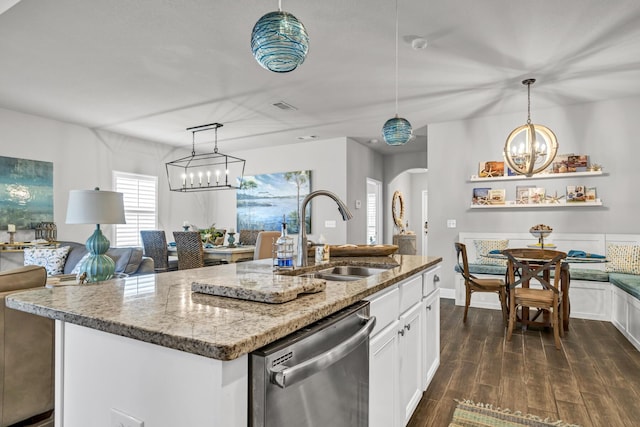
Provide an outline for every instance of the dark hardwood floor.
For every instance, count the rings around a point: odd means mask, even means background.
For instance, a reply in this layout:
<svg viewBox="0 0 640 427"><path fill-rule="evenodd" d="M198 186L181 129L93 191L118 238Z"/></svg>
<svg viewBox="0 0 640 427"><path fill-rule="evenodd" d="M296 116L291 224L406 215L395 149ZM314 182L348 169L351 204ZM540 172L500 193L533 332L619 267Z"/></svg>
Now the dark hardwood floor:
<svg viewBox="0 0 640 427"><path fill-rule="evenodd" d="M515 330L511 343L506 340L500 311L470 308L466 326L462 321L464 308L455 306L453 300L442 299L441 304L441 364L408 425L412 427L445 427L449 425L456 403L453 399L467 399L553 419L559 419L586 427L619 427L640 426L640 354L610 322L571 319L570 329L562 340L562 350L555 349L552 330Z"/></svg>

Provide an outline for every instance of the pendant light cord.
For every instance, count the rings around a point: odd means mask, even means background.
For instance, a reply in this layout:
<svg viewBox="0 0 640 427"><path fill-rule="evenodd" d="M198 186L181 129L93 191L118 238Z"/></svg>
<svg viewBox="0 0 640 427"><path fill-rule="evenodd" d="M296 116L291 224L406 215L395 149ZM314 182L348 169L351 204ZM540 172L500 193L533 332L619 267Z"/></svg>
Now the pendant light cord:
<svg viewBox="0 0 640 427"><path fill-rule="evenodd" d="M282 7L281 6L282 0L278 0L278 9L281 13L282 10Z"/></svg>
<svg viewBox="0 0 640 427"><path fill-rule="evenodd" d="M195 131L192 131L192 156L195 156Z"/></svg>
<svg viewBox="0 0 640 427"><path fill-rule="evenodd" d="M395 103L396 117L398 117L398 0L396 0L395 9L396 14L395 39Z"/></svg>
<svg viewBox="0 0 640 427"><path fill-rule="evenodd" d="M530 107L531 103L530 98L530 90L531 84L530 80L527 84L528 90L528 115L527 124L531 124L530 113Z"/></svg>

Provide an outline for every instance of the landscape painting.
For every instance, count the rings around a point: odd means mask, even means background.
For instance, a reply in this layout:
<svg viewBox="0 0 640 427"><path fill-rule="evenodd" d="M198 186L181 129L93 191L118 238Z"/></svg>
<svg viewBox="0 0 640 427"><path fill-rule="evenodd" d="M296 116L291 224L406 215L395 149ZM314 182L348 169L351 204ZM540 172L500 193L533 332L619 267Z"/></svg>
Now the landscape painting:
<svg viewBox="0 0 640 427"><path fill-rule="evenodd" d="M17 229L31 229L41 222L53 222L53 163L40 161L0 156L0 222L5 228L7 224L15 224Z"/></svg>
<svg viewBox="0 0 640 427"><path fill-rule="evenodd" d="M245 176L240 188L237 192L237 230L247 229L256 230L277 231L281 229L281 224L284 216L287 226L288 233L296 235L299 231L299 211L302 200L310 193L311 185L311 170L279 173L263 174L251 176ZM309 203L305 213L306 232L311 234L311 208Z"/></svg>

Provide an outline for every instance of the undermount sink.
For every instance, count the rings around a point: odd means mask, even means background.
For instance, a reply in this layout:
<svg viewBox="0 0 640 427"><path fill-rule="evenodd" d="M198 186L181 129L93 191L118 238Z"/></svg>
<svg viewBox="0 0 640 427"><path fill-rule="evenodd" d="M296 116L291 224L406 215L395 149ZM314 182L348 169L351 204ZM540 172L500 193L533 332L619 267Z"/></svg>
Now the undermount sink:
<svg viewBox="0 0 640 427"><path fill-rule="evenodd" d="M388 270L388 268L367 267L359 266L336 266L316 271L305 273L301 276L305 277L309 277L335 281L353 281L358 280L384 272Z"/></svg>

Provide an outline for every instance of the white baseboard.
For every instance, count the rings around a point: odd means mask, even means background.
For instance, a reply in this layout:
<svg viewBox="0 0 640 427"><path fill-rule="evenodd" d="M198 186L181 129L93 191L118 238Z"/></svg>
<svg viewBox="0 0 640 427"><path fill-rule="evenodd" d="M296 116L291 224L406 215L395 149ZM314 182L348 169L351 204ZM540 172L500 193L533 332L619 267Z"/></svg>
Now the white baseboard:
<svg viewBox="0 0 640 427"><path fill-rule="evenodd" d="M440 298L443 299L455 299L455 289L447 288L440 288Z"/></svg>

